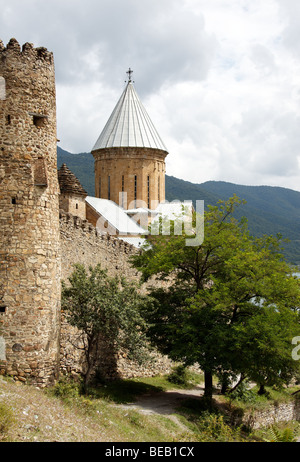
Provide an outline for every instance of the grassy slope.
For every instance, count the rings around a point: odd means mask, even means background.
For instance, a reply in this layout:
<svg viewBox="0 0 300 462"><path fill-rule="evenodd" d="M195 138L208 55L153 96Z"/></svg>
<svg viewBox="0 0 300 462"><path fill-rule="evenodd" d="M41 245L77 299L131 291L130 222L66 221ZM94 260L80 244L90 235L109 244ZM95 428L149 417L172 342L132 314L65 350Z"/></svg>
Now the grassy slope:
<svg viewBox="0 0 300 462"><path fill-rule="evenodd" d="M155 393L168 389L177 389L174 384L167 383L166 377L159 377L121 381L92 390L88 396L83 396L78 393L78 389L72 383L60 382L54 389L43 390L8 379L0 378L0 441L21 442L152 442L239 441L257 441L268 436L268 431L263 429L254 433L244 433L238 428L229 427L223 415L205 411L201 399L187 399L186 404L180 406L175 413L166 415L156 414L149 415L119 403L132 403L136 397L144 393L153 393L155 402ZM287 428L295 430L295 434L299 435L300 427L296 422L290 422ZM4 428L2 424L5 415L9 416ZM224 397L220 399L219 408L224 402Z"/></svg>

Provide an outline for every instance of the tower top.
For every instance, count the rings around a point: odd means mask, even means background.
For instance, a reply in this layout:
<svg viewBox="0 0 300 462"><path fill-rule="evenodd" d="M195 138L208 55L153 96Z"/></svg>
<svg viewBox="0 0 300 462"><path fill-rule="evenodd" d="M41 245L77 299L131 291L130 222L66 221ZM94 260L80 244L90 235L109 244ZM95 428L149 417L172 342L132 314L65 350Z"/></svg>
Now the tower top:
<svg viewBox="0 0 300 462"><path fill-rule="evenodd" d="M120 147L133 147L157 149L168 152L164 144L139 98L136 92L131 79L133 71L130 67L127 73L129 78L126 86L112 113L91 152L101 149Z"/></svg>

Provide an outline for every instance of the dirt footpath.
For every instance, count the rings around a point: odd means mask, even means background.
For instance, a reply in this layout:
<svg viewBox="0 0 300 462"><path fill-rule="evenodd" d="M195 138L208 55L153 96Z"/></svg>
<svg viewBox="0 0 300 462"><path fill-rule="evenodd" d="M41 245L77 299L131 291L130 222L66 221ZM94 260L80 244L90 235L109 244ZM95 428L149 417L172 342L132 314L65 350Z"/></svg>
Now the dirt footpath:
<svg viewBox="0 0 300 462"><path fill-rule="evenodd" d="M203 395L204 390L202 386L198 386L189 390L170 390L157 393L151 393L145 394L137 398L136 402L124 405L120 405L126 409L135 409L144 414L157 414L170 415L176 412L176 407L178 407L182 401L188 398L198 398Z"/></svg>

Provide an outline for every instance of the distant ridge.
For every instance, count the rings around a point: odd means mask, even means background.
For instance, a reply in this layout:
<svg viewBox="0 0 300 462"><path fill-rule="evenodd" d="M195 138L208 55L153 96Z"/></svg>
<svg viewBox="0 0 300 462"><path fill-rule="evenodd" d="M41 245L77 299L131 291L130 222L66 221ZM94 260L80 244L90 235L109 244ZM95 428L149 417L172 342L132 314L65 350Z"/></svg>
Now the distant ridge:
<svg viewBox="0 0 300 462"><path fill-rule="evenodd" d="M204 200L206 205L215 205L220 199L226 200L236 194L240 199L245 199L247 203L236 212L237 219L243 216L247 217L250 232L257 237L264 234L273 235L280 233L284 238L288 238L291 242L285 245L285 257L293 264L300 266L300 192L286 188L266 186L244 186L222 181L210 181L200 184L196 184L166 175L166 200L171 201L176 200L192 200L195 205L195 200ZM64 162L80 181L83 187L89 195L94 196L94 157L89 153L72 154L58 147L58 169Z"/></svg>

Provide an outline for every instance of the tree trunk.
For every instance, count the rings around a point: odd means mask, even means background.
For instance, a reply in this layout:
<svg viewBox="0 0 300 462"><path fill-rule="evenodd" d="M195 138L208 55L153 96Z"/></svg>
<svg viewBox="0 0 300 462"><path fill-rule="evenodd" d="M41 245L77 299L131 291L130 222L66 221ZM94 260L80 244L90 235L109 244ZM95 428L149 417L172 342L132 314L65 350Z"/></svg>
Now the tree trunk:
<svg viewBox="0 0 300 462"><path fill-rule="evenodd" d="M227 380L224 380L224 382L222 382L221 391L219 392L223 395L225 395L227 393L228 389L228 384Z"/></svg>
<svg viewBox="0 0 300 462"><path fill-rule="evenodd" d="M242 373L240 377L240 378L234 387L229 390L229 393L231 393L242 383L245 378L245 375L244 377Z"/></svg>
<svg viewBox="0 0 300 462"><path fill-rule="evenodd" d="M258 395L264 395L266 392L264 385L265 384L260 384L260 387L258 391Z"/></svg>
<svg viewBox="0 0 300 462"><path fill-rule="evenodd" d="M204 396L210 399L212 399L213 389L213 382L212 375L211 371L204 371L204 377L205 385Z"/></svg>

